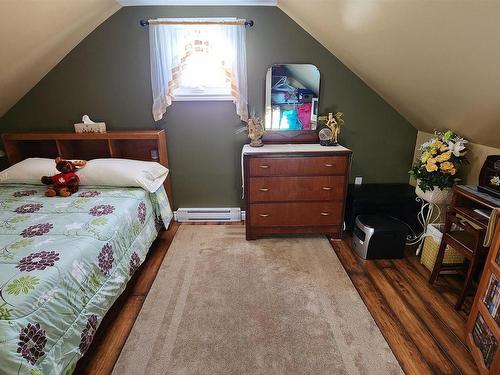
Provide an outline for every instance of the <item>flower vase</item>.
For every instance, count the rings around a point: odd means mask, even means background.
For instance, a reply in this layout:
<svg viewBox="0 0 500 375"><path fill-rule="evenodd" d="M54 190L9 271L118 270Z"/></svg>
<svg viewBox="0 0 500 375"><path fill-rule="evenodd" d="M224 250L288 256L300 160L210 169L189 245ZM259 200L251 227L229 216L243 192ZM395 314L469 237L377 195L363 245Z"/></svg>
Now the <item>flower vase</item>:
<svg viewBox="0 0 500 375"><path fill-rule="evenodd" d="M439 205L448 205L451 200L451 188L446 188L442 190L438 187L434 186L432 190L424 192L419 186L419 179L417 182L415 189L417 196L428 202L432 204Z"/></svg>

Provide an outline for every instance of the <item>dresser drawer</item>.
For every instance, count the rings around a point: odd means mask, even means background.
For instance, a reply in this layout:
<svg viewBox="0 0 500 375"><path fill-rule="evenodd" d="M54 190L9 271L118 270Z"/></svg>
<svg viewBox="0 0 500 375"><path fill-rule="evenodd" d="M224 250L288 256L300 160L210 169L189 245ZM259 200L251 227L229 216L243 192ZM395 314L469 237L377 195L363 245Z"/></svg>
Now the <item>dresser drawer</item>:
<svg viewBox="0 0 500 375"><path fill-rule="evenodd" d="M278 157L274 158L256 157L249 158L249 176L292 176L325 175L342 175L346 173L348 157L344 156L315 156L311 157Z"/></svg>
<svg viewBox="0 0 500 375"><path fill-rule="evenodd" d="M317 226L340 225L342 221L342 202L291 202L289 203L258 203L250 204L250 220L252 226Z"/></svg>
<svg viewBox="0 0 500 375"><path fill-rule="evenodd" d="M345 176L336 176L332 176L274 177L253 177L249 178L248 200L252 203L256 202L299 201L318 201L329 200L338 201L344 199L345 180Z"/></svg>

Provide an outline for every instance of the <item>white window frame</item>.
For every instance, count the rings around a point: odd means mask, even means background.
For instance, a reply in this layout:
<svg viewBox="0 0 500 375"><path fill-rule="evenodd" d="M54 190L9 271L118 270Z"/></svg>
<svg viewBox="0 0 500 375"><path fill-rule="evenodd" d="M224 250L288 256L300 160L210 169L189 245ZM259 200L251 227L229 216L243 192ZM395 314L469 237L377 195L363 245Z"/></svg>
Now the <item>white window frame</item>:
<svg viewBox="0 0 500 375"><path fill-rule="evenodd" d="M232 101L233 99L230 88L215 87L193 88L181 86L174 91L174 96L173 101Z"/></svg>

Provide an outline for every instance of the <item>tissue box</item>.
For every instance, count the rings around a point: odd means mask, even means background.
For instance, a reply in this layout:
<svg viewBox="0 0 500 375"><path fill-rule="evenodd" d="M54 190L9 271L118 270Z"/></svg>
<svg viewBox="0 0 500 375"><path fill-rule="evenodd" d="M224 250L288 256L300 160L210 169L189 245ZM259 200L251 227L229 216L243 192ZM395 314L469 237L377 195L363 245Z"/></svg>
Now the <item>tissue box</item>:
<svg viewBox="0 0 500 375"><path fill-rule="evenodd" d="M81 123L74 124L76 134L77 133L106 133L106 126L104 122L100 122L98 123L89 124Z"/></svg>

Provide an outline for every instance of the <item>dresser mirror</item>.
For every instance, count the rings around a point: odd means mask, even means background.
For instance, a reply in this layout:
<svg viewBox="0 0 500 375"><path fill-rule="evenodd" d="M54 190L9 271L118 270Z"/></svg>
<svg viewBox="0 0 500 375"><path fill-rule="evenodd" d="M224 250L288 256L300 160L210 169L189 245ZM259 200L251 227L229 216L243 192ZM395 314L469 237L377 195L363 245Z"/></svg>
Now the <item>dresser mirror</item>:
<svg viewBox="0 0 500 375"><path fill-rule="evenodd" d="M266 77L266 104L265 129L269 137L269 133L274 134L274 138L279 138L288 139L294 136L302 136L308 133L316 138L320 81L320 74L319 70L315 65L309 64L275 64L268 69Z"/></svg>

